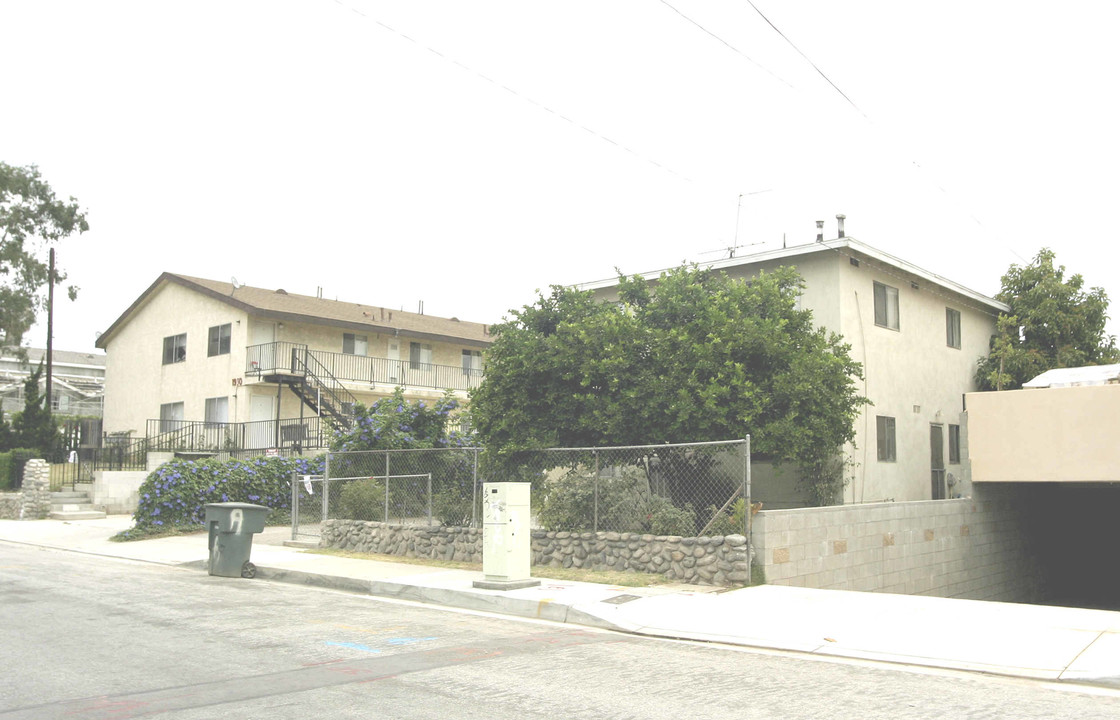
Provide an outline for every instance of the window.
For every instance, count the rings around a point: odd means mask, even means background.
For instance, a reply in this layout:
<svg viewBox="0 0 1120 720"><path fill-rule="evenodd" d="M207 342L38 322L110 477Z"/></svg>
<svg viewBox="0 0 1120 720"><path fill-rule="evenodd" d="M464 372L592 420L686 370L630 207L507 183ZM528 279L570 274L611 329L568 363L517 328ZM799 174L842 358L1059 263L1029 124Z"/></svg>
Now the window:
<svg viewBox="0 0 1120 720"><path fill-rule="evenodd" d="M368 354L368 336L364 335L357 335L346 332L343 336L343 353L347 354L365 356Z"/></svg>
<svg viewBox="0 0 1120 720"><path fill-rule="evenodd" d="M207 356L211 357L230 353L231 337L231 324L226 324L209 328L208 337L208 349Z"/></svg>
<svg viewBox="0 0 1120 720"><path fill-rule="evenodd" d="M163 338L163 365L171 364L185 361L186 355L186 333L182 334Z"/></svg>
<svg viewBox="0 0 1120 720"><path fill-rule="evenodd" d="M961 349L961 317L960 312L951 308L946 308L946 338L947 346L958 349Z"/></svg>
<svg viewBox="0 0 1120 720"><path fill-rule="evenodd" d="M170 432L179 429L184 418L184 402L170 403L162 404L160 408L160 432Z"/></svg>
<svg viewBox="0 0 1120 720"><path fill-rule="evenodd" d="M949 450L949 464L958 464L961 462L960 443L960 425L949 424L948 428Z"/></svg>
<svg viewBox="0 0 1120 720"><path fill-rule="evenodd" d="M481 351L464 349L462 352L462 367L464 376L473 376L478 377L482 375L482 362Z"/></svg>
<svg viewBox="0 0 1120 720"><path fill-rule="evenodd" d="M430 344L410 342L410 369L417 369L430 370L430 366L432 362L432 348Z"/></svg>
<svg viewBox="0 0 1120 720"><path fill-rule="evenodd" d="M896 461L895 427L895 420L893 417L881 416L876 416L877 432L877 459L880 461Z"/></svg>
<svg viewBox="0 0 1120 720"><path fill-rule="evenodd" d="M228 422L228 397L216 397L205 399L205 421L208 423L224 423Z"/></svg>
<svg viewBox="0 0 1120 720"><path fill-rule="evenodd" d="M875 325L899 330L899 315L898 292L897 288L874 282L874 303Z"/></svg>

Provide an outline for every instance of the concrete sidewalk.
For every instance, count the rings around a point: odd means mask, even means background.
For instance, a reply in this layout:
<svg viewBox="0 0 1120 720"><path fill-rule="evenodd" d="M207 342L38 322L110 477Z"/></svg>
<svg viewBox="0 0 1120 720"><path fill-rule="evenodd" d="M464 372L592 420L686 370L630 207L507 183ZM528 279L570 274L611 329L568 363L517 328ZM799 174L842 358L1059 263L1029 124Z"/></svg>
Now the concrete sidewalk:
<svg viewBox="0 0 1120 720"><path fill-rule="evenodd" d="M650 635L932 667L976 671L1013 676L1120 687L1120 612L771 586L722 591L677 585L636 588L543 579L540 586L511 591L484 590L471 586L483 573L322 555L282 545L288 530L270 527L253 542L252 558L261 579L306 584L360 593ZM205 570L208 556L205 534L118 543L107 538L132 525L129 516L113 516L100 520L60 521L0 521L1 541Z"/></svg>

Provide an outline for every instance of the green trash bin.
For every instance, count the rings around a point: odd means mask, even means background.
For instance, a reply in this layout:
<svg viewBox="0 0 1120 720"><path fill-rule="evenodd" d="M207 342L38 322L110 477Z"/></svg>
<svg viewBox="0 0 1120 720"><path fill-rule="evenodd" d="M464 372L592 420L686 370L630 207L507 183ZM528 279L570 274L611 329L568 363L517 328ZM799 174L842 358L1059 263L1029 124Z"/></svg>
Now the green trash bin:
<svg viewBox="0 0 1120 720"><path fill-rule="evenodd" d="M250 557L253 534L263 532L266 515L271 511L269 507L247 503L226 502L206 504L206 521L209 531L209 574L225 577L240 577L251 578L255 576L256 568L250 561Z"/></svg>

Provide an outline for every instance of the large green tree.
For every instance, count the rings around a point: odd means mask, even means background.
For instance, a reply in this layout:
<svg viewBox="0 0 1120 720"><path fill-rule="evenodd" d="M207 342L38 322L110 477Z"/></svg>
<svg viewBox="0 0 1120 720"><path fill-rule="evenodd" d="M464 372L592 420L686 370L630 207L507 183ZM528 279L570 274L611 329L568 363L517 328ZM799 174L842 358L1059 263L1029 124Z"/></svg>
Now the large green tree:
<svg viewBox="0 0 1120 720"><path fill-rule="evenodd" d="M984 390L1017 389L1025 382L1050 369L1104 364L1120 362L1115 338L1105 332L1109 300L1101 287L1086 289L1081 274L1066 275L1066 267L1055 264L1055 253L1044 247L1030 264L1013 264L1001 280L1001 291L995 298L1009 305L1011 311L999 317L997 334L993 339L991 353L978 362L977 383Z"/></svg>
<svg viewBox="0 0 1120 720"><path fill-rule="evenodd" d="M652 285L639 277L619 277L619 303L597 302L590 293L557 286L492 330L498 335L487 352L486 378L471 395L470 415L483 446L498 453L545 447L595 447L736 439L751 434L754 454L809 469L818 468L854 438L854 419L865 400L855 390L863 371L839 336L814 326L811 312L796 309L803 281L793 268L780 268L744 283L712 270L686 266L665 273Z"/></svg>
<svg viewBox="0 0 1120 720"><path fill-rule="evenodd" d="M48 276L47 247L75 233L82 233L90 228L84 214L73 196L67 201L58 200L47 182L43 180L36 166L19 167L0 162L0 346L18 347L28 329L34 324L37 312L45 307ZM60 285L67 276L56 270L55 283ZM76 298L76 288L71 286L68 293L71 299Z"/></svg>

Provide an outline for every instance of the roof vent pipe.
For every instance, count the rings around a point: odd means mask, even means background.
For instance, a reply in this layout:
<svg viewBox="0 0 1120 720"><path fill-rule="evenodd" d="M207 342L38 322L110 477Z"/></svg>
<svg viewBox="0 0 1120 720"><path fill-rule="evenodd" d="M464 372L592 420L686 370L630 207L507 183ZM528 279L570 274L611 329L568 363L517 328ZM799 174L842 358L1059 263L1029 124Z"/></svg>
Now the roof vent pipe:
<svg viewBox="0 0 1120 720"><path fill-rule="evenodd" d="M824 220L816 220L817 233L816 242L823 242L823 232Z"/></svg>
<svg viewBox="0 0 1120 720"><path fill-rule="evenodd" d="M845 238L845 229L844 224L846 217L844 214L837 214L836 217L838 228L838 238Z"/></svg>

